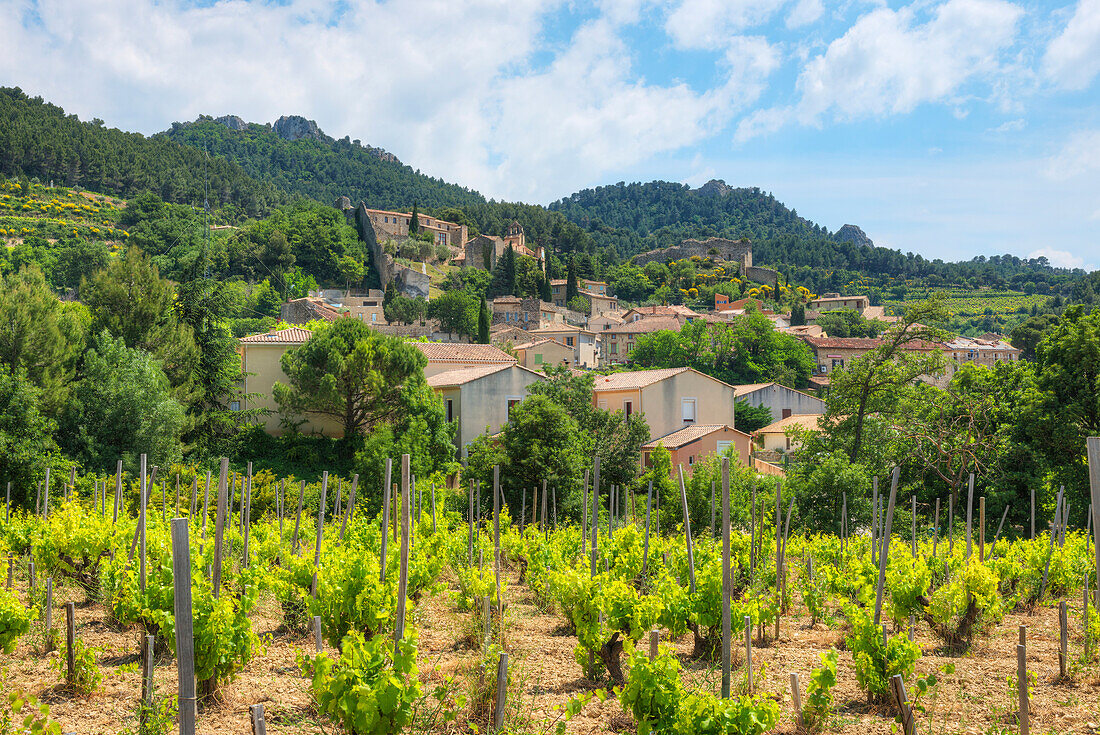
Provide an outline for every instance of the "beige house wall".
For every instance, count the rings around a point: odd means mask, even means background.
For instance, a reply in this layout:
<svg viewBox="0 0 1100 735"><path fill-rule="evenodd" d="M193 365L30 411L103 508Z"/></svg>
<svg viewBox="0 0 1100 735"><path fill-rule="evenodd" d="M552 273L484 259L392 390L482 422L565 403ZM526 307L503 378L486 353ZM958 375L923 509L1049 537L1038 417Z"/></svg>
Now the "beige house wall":
<svg viewBox="0 0 1100 735"><path fill-rule="evenodd" d="M265 431L277 437L286 432L280 425L281 416L278 411L278 406L273 397L274 382L290 383L281 366L281 357L287 349L295 348L299 345L275 344L244 344L239 346L242 359L242 369L245 374L243 385L244 398L242 408L253 409L265 409L269 412L260 419ZM299 430L304 433L320 433L332 437L343 437L343 425L334 419L313 415Z"/></svg>
<svg viewBox="0 0 1100 735"><path fill-rule="evenodd" d="M695 424L720 424L734 427L734 392L733 387L694 371L686 371L641 389L642 399L640 404L650 428L651 438L661 437L687 425L683 420L683 404L685 399L694 399Z"/></svg>
<svg viewBox="0 0 1100 735"><path fill-rule="evenodd" d="M553 340L544 343L528 349L515 349L515 354L520 365L529 369L538 371L548 364L558 366L562 365L573 366L575 361L575 348L568 347Z"/></svg>
<svg viewBox="0 0 1100 735"><path fill-rule="evenodd" d="M735 458L743 465L748 465L751 457L751 437L741 432L721 430L713 433L675 449L669 449L672 470L675 475L677 466L682 466L686 476L690 477L693 473L694 467L711 455L717 453L717 445L719 441L732 441L736 449ZM653 450L646 450L643 454L642 460L643 468L651 465L650 456Z"/></svg>
<svg viewBox="0 0 1100 735"><path fill-rule="evenodd" d="M467 446L485 431L491 434L499 432L508 420L509 402L523 400L528 394L528 387L541 379L538 375L513 366L459 386L437 389L443 398L445 410L450 410L452 416L457 425L456 439L460 457L465 457ZM448 400L453 402L449 409L447 405Z"/></svg>

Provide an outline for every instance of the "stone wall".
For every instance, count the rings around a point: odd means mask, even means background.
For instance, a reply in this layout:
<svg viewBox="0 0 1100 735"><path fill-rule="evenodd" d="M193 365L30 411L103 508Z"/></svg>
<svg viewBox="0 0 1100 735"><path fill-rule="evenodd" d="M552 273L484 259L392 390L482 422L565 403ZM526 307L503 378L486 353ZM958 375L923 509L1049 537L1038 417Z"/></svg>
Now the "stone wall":
<svg viewBox="0 0 1100 735"><path fill-rule="evenodd" d="M684 240L678 245L639 254L634 257L633 262L640 266L652 261L664 262L692 257L697 255L704 258L710 256L712 250L716 250L718 259L739 263L742 270L752 266L752 244L748 239L732 240L721 238L709 238L703 241L690 239Z"/></svg>
<svg viewBox="0 0 1100 735"><path fill-rule="evenodd" d="M386 253L378 241L365 203L361 202L354 210L350 209L350 201L344 196L336 201L335 205L343 211L350 222L357 228L360 238L366 245L371 255L371 261L383 287L392 280L400 293L406 296L429 298L430 277L425 274L395 263L393 257Z"/></svg>
<svg viewBox="0 0 1100 735"><path fill-rule="evenodd" d="M750 280L759 283L766 284L774 288L778 288L778 272L769 268L754 266L749 266L743 269L746 277Z"/></svg>

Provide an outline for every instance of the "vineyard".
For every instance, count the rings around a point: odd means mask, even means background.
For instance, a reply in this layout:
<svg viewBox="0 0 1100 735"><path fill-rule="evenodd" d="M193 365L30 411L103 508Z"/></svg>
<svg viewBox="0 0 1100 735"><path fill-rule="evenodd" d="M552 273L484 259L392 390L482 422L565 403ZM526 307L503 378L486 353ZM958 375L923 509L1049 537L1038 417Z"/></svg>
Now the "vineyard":
<svg viewBox="0 0 1100 735"><path fill-rule="evenodd" d="M498 486L449 487L412 478L407 455L386 468L382 489L326 474L316 482L229 470L227 459L211 471L188 466L126 474L52 477L29 489L34 505L13 508L11 485L0 528L7 578L0 601L0 733L200 733L597 732L757 734L767 732L1096 732L1100 700L1100 615L1087 594L1096 587L1090 529L1066 528L1067 509L1060 495L1049 523L1040 515L1028 530L985 522L984 503L975 490L894 523L910 500L899 495L897 472L867 502L874 510L868 528L850 528L846 509L838 520L839 535L807 535L790 526L796 505L776 482L723 468L705 528L692 528L681 474L676 492L601 484L598 460L569 496L544 483L509 504Z"/></svg>

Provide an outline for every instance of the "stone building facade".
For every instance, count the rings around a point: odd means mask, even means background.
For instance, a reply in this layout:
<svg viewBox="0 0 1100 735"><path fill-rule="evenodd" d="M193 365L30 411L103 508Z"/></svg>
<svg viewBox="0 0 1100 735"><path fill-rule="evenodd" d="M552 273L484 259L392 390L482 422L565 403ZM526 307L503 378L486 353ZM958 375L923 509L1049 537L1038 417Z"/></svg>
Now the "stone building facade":
<svg viewBox="0 0 1100 735"><path fill-rule="evenodd" d="M742 274L753 265L752 258L752 243L748 239L732 240L721 238L709 238L705 240L686 239L677 245L636 255L633 260L635 264L642 266L652 261L664 262L697 256L704 257L716 257L722 260L739 263Z"/></svg>

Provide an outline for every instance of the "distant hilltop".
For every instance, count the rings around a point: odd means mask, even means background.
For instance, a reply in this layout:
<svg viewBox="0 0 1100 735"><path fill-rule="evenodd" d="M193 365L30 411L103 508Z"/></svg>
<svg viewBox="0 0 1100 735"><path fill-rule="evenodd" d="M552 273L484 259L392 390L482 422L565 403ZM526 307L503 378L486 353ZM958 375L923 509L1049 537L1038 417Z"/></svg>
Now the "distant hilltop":
<svg viewBox="0 0 1100 735"><path fill-rule="evenodd" d="M860 246L870 247L874 247L874 243L859 226L849 224L845 224L835 233L835 239L840 242L850 242Z"/></svg>
<svg viewBox="0 0 1100 735"><path fill-rule="evenodd" d="M201 115L192 123L181 123L184 127L195 123L212 121L236 132L247 132L251 124L273 132L280 138L289 142L307 139L330 145L334 143L334 139L324 133L314 121L298 115L283 115L272 124L249 123L237 115L225 115L218 117ZM393 154L383 149L361 144L360 140L350 140L350 137L345 137L342 142L361 147L379 160L400 164L400 160Z"/></svg>

